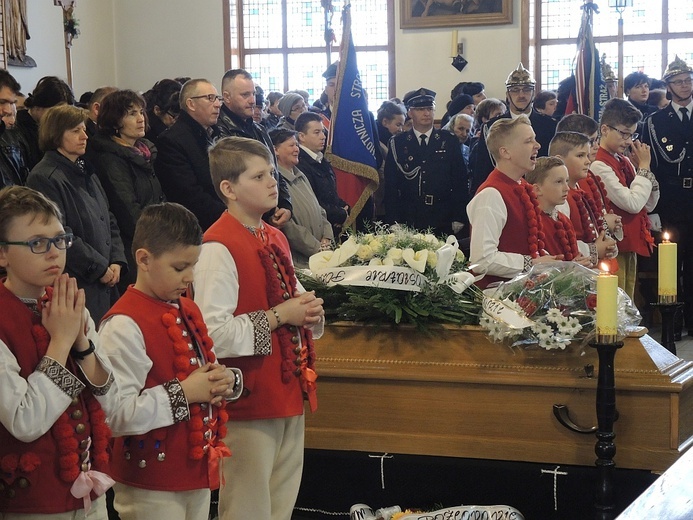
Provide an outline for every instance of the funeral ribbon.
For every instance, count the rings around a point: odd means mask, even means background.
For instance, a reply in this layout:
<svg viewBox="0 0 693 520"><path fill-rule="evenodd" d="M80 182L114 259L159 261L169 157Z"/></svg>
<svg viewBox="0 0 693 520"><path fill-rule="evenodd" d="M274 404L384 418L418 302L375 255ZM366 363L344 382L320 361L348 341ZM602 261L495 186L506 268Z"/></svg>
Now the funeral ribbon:
<svg viewBox="0 0 693 520"><path fill-rule="evenodd" d="M370 287L419 292L426 286L432 283L424 274L429 254L434 254L428 250L415 251L411 247L403 250L391 249L384 259L376 258L371 259L369 265L341 266L357 253L360 245L351 237L336 250L319 252L309 258L309 265L312 276L329 286L341 285ZM459 246L457 239L453 236L449 236L445 245L434 252L437 257L436 272L438 280L434 283L447 285L459 295L482 278L485 273L475 276L469 272L449 273L457 257ZM395 265L396 255L401 255L401 261L407 265Z"/></svg>
<svg viewBox="0 0 693 520"><path fill-rule="evenodd" d="M461 294L474 283L482 279L485 274L485 271L475 277L471 272L464 272L450 273L450 270L456 258L457 253L459 249L459 244L455 236L451 235L446 239L446 244L440 247L436 252L438 259L436 267L436 273L438 277L438 284L448 284L456 293Z"/></svg>

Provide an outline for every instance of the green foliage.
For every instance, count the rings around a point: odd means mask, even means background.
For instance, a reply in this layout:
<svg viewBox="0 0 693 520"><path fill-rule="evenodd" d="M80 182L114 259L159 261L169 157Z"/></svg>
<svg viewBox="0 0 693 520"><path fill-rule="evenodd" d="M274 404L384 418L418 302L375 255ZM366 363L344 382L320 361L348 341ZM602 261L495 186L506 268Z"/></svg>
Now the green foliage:
<svg viewBox="0 0 693 520"><path fill-rule="evenodd" d="M471 288L459 295L446 285L429 286L423 292L414 292L368 287L346 286L336 286L330 287L315 279L298 271L299 280L307 290L315 290L317 295L325 300L324 308L328 320L343 320L377 324L395 324L406 323L416 325L419 329L424 330L433 323L448 323L461 325L478 324L481 302L481 297L478 290Z"/></svg>

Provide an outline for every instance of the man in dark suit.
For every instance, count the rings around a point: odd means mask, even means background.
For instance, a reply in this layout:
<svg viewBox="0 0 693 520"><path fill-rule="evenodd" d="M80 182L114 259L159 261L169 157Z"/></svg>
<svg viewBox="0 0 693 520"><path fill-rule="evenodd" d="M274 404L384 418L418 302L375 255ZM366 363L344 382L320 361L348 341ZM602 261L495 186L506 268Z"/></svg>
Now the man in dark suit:
<svg viewBox="0 0 693 520"><path fill-rule="evenodd" d="M477 189L486 179L494 167L494 163L487 149L485 137L490 127L498 118L515 118L523 114L528 116L537 140L541 146L538 156L547 156L550 141L555 134L557 121L552 118L539 113L532 107L535 93L535 81L528 70L520 63L516 69L510 73L506 81L506 89L508 112L493 119L484 124L480 137L470 156L471 183L470 192L472 196Z"/></svg>
<svg viewBox="0 0 693 520"><path fill-rule="evenodd" d="M467 173L458 139L452 133L434 128L435 92L424 87L406 94L403 100L413 124L413 129L392 137L385 165L385 203L386 221L390 223L398 222L420 230L432 229L436 234L445 236L467 230L466 207L468 201L467 182Z"/></svg>
<svg viewBox="0 0 693 520"><path fill-rule="evenodd" d="M155 172L169 201L180 203L196 215L203 229L207 228L216 221L226 208L215 192L210 174L207 150L216 136L215 124L219 115L221 100L216 89L209 81L202 79L193 79L184 84L179 96L181 111L179 117L175 123L160 135L157 144L158 154L154 164Z"/></svg>
<svg viewBox="0 0 693 520"><path fill-rule="evenodd" d="M680 282L679 299L685 301L684 316L689 335L693 334L693 234L691 230L693 226L693 123L691 117L693 110L693 69L677 56L669 65L662 78L667 83L667 98L671 100L670 104L661 110L649 115L644 121L642 141L651 147L651 167L660 185L661 195L656 211L660 217L663 231L667 231L678 245L679 278Z"/></svg>

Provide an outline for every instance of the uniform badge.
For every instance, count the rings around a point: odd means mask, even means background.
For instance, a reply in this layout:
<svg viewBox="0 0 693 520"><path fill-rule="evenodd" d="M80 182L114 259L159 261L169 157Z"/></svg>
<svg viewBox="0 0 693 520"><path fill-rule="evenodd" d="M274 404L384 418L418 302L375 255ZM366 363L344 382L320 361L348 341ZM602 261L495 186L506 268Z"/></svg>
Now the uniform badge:
<svg viewBox="0 0 693 520"><path fill-rule="evenodd" d="M667 151L670 152L674 149L673 145L667 145L666 148Z"/></svg>
<svg viewBox="0 0 693 520"><path fill-rule="evenodd" d="M665 137L664 136L661 140L663 144L664 143L668 142L668 139Z"/></svg>

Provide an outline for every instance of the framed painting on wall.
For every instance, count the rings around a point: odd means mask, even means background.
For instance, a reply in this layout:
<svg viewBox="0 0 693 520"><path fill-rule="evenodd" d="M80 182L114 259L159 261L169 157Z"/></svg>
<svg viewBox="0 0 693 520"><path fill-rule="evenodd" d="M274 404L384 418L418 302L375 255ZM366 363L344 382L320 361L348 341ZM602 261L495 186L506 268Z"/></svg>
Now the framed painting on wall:
<svg viewBox="0 0 693 520"><path fill-rule="evenodd" d="M512 0L401 0L400 4L401 24L401 29L416 28L451 27L481 25L512 24Z"/></svg>

